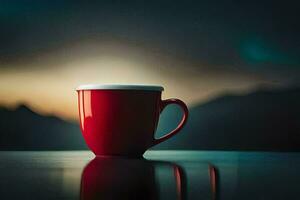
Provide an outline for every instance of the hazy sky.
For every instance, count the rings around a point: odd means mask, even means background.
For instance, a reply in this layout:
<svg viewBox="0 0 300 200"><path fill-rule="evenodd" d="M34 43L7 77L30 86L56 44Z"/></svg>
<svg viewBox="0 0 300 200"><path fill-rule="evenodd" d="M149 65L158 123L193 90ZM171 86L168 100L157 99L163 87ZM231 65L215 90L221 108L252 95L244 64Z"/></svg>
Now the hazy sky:
<svg viewBox="0 0 300 200"><path fill-rule="evenodd" d="M79 84L90 83L122 83L159 84L165 86L164 98L175 97L181 98L191 106L226 93L245 93L253 91L258 87L280 87L298 83L300 76L300 48L299 3L284 1L216 1L209 0L190 2L183 1L145 2L139 1L135 3L122 1L19 1L0 1L0 105L15 106L20 103L25 103L38 112L46 114L54 114L64 118L74 119L77 115L77 101L75 89Z"/></svg>

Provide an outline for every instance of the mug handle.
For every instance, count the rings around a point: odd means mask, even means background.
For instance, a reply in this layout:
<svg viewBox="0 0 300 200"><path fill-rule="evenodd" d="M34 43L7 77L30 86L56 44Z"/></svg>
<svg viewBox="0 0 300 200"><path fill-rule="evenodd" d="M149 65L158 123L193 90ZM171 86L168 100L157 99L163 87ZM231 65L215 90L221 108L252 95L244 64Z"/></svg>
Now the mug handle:
<svg viewBox="0 0 300 200"><path fill-rule="evenodd" d="M181 120L177 127L169 133L157 139L154 138L154 145L158 144L170 138L176 134L182 129L186 122L189 114L188 109L185 103L182 101L178 99L172 98L173 99L169 99L163 100L161 101L160 110L160 114L161 114L165 107L171 104L176 104L181 107L183 111L183 115Z"/></svg>

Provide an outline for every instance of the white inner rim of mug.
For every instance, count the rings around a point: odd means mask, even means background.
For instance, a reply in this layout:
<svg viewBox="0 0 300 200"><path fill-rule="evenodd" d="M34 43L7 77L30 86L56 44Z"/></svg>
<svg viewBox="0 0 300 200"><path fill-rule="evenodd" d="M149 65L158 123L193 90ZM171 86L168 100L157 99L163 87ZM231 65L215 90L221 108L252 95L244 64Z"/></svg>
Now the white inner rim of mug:
<svg viewBox="0 0 300 200"><path fill-rule="evenodd" d="M158 91L162 91L165 89L161 86L157 85L132 85L114 84L84 84L86 85L81 85L75 89L78 91L81 90L141 90Z"/></svg>

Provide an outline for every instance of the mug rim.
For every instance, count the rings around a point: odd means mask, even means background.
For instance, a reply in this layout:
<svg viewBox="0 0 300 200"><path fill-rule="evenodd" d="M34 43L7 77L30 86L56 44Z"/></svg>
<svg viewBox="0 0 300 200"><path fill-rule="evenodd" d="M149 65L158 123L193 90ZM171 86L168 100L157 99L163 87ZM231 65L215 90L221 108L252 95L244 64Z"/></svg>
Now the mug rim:
<svg viewBox="0 0 300 200"><path fill-rule="evenodd" d="M79 85L76 89L76 91L87 90L139 90L156 91L162 91L165 89L161 86L159 85L155 85L137 84L85 84L83 85Z"/></svg>

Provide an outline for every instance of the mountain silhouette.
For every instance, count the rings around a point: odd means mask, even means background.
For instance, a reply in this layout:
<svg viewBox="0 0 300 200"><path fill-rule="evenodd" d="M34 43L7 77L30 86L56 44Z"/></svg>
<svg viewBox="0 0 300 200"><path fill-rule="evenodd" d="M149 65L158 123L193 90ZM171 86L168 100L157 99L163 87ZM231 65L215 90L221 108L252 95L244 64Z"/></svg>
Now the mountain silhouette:
<svg viewBox="0 0 300 200"><path fill-rule="evenodd" d="M42 116L34 112L24 105L20 105L17 109L13 110L9 110L5 108L0 108L0 150L72 150L87 149L87 148L82 138L78 125L75 123L67 122L56 117L50 116Z"/></svg>
<svg viewBox="0 0 300 200"><path fill-rule="evenodd" d="M273 151L300 151L300 88L288 88L290 89L272 90L261 90L245 95L225 95L205 103L190 108L190 115L187 124L180 133L168 140L154 147L153 149L176 149L199 150L253 150L258 151L262 150ZM42 116L30 110L27 106L22 105L14 110L9 110L5 108L0 108L0 150L76 150L87 149L79 128L78 123L70 122L65 121L53 116ZM168 132L174 128L180 119L182 112L177 106L168 106L162 114L160 119L156 138Z"/></svg>
<svg viewBox="0 0 300 200"><path fill-rule="evenodd" d="M192 149L227 150L252 150L283 151L300 151L300 88L288 88L290 89L272 90L263 90L242 96L227 95L220 97L201 105L196 106L190 109L189 121L180 133L167 141L158 145L156 148L163 149ZM162 127L157 131L160 133L166 130L171 130L176 123L180 120L181 111L175 107L172 107L162 116L160 124Z"/></svg>

